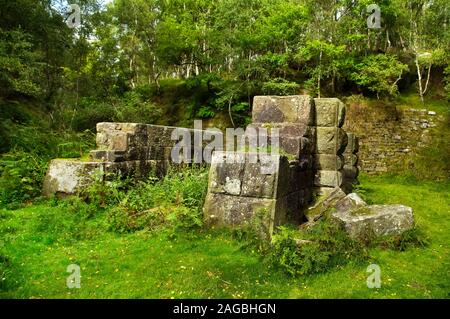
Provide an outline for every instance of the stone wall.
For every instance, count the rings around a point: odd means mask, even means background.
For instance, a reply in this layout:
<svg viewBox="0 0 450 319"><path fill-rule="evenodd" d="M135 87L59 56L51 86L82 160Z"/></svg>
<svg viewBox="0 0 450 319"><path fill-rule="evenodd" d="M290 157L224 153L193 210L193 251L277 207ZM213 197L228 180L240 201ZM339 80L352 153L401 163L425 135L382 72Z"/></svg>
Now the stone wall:
<svg viewBox="0 0 450 319"><path fill-rule="evenodd" d="M172 161L171 153L178 141L172 139L172 134L177 128L173 127L131 123L98 123L96 141L97 149L90 152L89 160L73 159L59 159L51 161L44 181L43 192L44 196L59 195L70 195L78 193L97 180L102 182L116 175L131 176L138 179L147 177L152 170L159 176L163 176L170 166L179 165ZM183 141L189 148L190 154L180 153L190 159L194 158L196 135L202 136L204 131L184 128L179 132L190 137L190 141ZM202 144L198 148L201 149L206 145Z"/></svg>
<svg viewBox="0 0 450 319"><path fill-rule="evenodd" d="M363 107L359 105L347 105L349 116L347 116L344 128L349 131L354 132L359 138L360 149L359 150L359 161L358 166L360 170L369 174L376 174L394 171L398 165L402 164L410 157L415 154L431 140L430 130L438 125L439 122L444 120L444 117L431 111L425 110L411 109L401 110L390 107L378 108L372 107Z"/></svg>
<svg viewBox="0 0 450 319"><path fill-rule="evenodd" d="M343 187L345 183L350 191L358 172L353 170L357 162L357 138L352 134L347 134L342 128L345 117L345 105L338 99L313 99L309 96L259 96L254 99L252 123L249 128L258 130L270 128L279 130L279 155L272 155L270 161L276 168L270 173L263 169L264 162L249 163L249 153L215 152L210 172L208 191L204 207L204 217L208 224L221 226L225 225L232 226L243 225L261 211L267 213L263 217L269 236L275 227L288 221L300 224L305 220L304 212L313 200L315 194L327 194L337 187ZM267 147L274 147L273 141L269 139ZM226 159L242 158L239 163ZM346 174L344 168L348 168L354 174ZM347 157L342 156L347 151Z"/></svg>
<svg viewBox="0 0 450 319"><path fill-rule="evenodd" d="M258 213L264 214L263 218L269 235L275 227L284 223L288 220L299 223L303 220L303 208L312 201L313 175L313 151L315 147L314 122L314 100L308 96L258 96L254 98L253 111L253 122L248 128L260 136L260 131L265 131L272 138L265 140L258 139L258 147L276 149L278 154L274 155L261 153L254 154L259 160L251 162L251 152L215 152L210 170L208 192L204 207L204 215L206 224L220 226L233 226L242 225ZM278 129L278 141L273 140L273 129Z"/></svg>

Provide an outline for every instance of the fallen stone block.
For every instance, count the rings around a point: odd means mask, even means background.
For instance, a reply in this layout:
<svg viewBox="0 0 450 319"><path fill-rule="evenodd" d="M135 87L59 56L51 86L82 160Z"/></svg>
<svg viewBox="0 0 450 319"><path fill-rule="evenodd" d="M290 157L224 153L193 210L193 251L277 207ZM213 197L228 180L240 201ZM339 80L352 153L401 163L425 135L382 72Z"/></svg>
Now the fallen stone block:
<svg viewBox="0 0 450 319"><path fill-rule="evenodd" d="M316 126L321 127L342 127L344 123L346 110L345 106L343 102L336 98L314 98L315 105L316 121Z"/></svg>
<svg viewBox="0 0 450 319"><path fill-rule="evenodd" d="M345 197L334 204L334 208L339 212L345 212L357 209L361 207L367 206L366 202L357 194L355 193L350 193Z"/></svg>
<svg viewBox="0 0 450 319"><path fill-rule="evenodd" d="M373 239L373 237L378 237L392 235L398 235L414 227L414 217L412 208L401 205L375 205L371 206L364 206L356 210L344 211L333 213L332 216L340 222L342 222L348 234L353 238L367 240Z"/></svg>
<svg viewBox="0 0 450 319"><path fill-rule="evenodd" d="M309 96L305 95L301 96L297 95L298 96L255 96L253 101L252 122L255 123L280 123L284 122L297 123L303 123L307 125L312 125L314 117L313 110L313 99Z"/></svg>
<svg viewBox="0 0 450 319"><path fill-rule="evenodd" d="M314 222L323 217L326 212L333 208L335 204L346 197L346 195L340 187L333 188L329 188L327 192L317 196L320 196L316 201L313 206L309 207L305 212L305 216L309 222Z"/></svg>

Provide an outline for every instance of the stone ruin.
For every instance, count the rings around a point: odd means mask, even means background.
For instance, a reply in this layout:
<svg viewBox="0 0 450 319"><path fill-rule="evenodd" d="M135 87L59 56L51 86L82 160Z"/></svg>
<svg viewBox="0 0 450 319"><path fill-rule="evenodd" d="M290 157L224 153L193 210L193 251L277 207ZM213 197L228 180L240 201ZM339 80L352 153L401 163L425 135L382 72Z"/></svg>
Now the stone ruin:
<svg viewBox="0 0 450 319"><path fill-rule="evenodd" d="M258 146L267 148L277 146L280 152L268 154L265 160L252 161L253 151L242 150L238 151L217 150L213 151L208 184L208 191L204 206L204 219L208 226L242 226L258 213L263 213L270 235L275 227L289 222L299 224L316 221L331 209L335 218L341 221L352 236L359 237L368 231L380 236L399 233L414 226L413 214L410 208L403 206L367 206L356 194L350 193L358 175L358 139L354 134L345 132L342 128L346 112L345 106L339 99L333 98L314 99L306 96L258 96L254 98L251 128L255 131L277 128L279 133L276 145L272 137L258 142ZM98 179L104 181L117 174L139 178L146 177L151 170L155 170L160 176L164 175L169 167L180 164L173 163L171 153L178 141L172 139L173 127L126 123L98 123L97 128L97 150L91 151L88 160L52 160L44 184L43 193L47 196L53 195L76 194ZM183 154L190 158L198 140L193 136L207 132L184 128L190 134L191 154ZM200 148L205 148L207 143L201 142ZM267 164L272 168L267 170Z"/></svg>

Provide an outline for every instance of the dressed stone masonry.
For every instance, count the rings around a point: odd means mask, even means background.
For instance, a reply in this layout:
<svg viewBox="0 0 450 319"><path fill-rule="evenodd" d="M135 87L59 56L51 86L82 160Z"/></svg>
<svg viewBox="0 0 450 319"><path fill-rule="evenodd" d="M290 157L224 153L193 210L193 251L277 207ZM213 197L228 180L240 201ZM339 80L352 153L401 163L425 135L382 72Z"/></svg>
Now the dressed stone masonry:
<svg viewBox="0 0 450 319"><path fill-rule="evenodd" d="M248 126L244 140L257 140L258 150L217 150L212 153L207 195L204 206L204 218L207 225L234 227L244 225L260 212L270 236L274 228L289 221L299 224L315 222L331 210L335 219L343 223L351 236L357 237L369 231L375 235L396 234L412 227L413 223L412 209L404 206L368 206L355 194L349 194L358 176L358 139L354 134L345 132L342 128L346 113L345 105L337 98L317 99L305 96L258 96L254 98L252 118L253 123ZM97 150L91 151L88 160L52 160L45 179L43 191L46 196L77 194L96 180L106 181L112 175L132 176L138 178L146 177L151 170L155 170L162 177L169 167L177 164L173 160L173 150L178 141L173 139L174 130L182 128L132 123L98 123L97 128ZM182 154L185 160L183 165L189 165L198 149L198 136L205 137L208 131L184 129L190 139L187 154ZM200 151L205 149L211 139L201 138ZM275 130L279 132L275 135L269 133ZM319 195L321 200L312 202Z"/></svg>
<svg viewBox="0 0 450 319"><path fill-rule="evenodd" d="M279 148L279 155L260 156L258 163L251 163L250 159L251 153L241 152L234 153L226 152L214 152L210 172L208 192L204 207L204 216L207 224L219 226L229 225L233 226L242 225L261 211L264 215L266 226L270 234L275 227L284 223L288 220L300 223L303 218L302 209L311 202L313 181L313 163L312 152L314 145L313 127L314 123L314 100L308 96L258 96L254 98L252 119L254 123L247 127L256 131L278 128L279 132L277 144L273 139L264 140L257 146L268 149ZM245 159L238 164L229 158L238 157ZM263 166L270 164L274 165L273 170L269 170Z"/></svg>
<svg viewBox="0 0 450 319"><path fill-rule="evenodd" d="M170 166L177 165L171 161L171 152L177 141L171 139L172 132L177 128L173 127L130 123L98 123L96 142L98 149L90 152L89 160L85 161L75 159L53 160L50 164L43 186L43 195L48 196L55 194L60 195L72 195L78 193L97 180L106 181L109 177L119 174L123 176L132 176L136 178L144 178L153 170L160 176L164 175ZM191 135L191 154L184 154L189 158L193 158L194 146L194 134L204 134L201 130L183 129Z"/></svg>

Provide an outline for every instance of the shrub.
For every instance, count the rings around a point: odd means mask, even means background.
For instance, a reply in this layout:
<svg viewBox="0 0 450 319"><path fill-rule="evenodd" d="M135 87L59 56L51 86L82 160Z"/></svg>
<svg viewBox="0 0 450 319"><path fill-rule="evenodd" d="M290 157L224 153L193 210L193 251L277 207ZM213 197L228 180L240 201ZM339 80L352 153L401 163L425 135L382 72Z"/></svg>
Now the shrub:
<svg viewBox="0 0 450 319"><path fill-rule="evenodd" d="M114 121L122 122L143 123L155 123L159 119L162 114L162 110L154 104L145 98L142 92L136 91L132 91L125 93L124 97L118 101L114 105Z"/></svg>
<svg viewBox="0 0 450 319"><path fill-rule="evenodd" d="M269 216L269 212L265 209L261 209L256 212L253 216L244 226L233 229L233 236L244 243L243 248L253 248L262 255L267 254L270 248L270 230L268 226Z"/></svg>
<svg viewBox="0 0 450 319"><path fill-rule="evenodd" d="M272 244L272 248L269 255L270 260L274 265L279 267L291 275L303 275L309 273L316 272L324 268L329 257L328 252L320 250L318 243L309 243L303 246L298 246L299 235L298 231L284 227L280 227L277 233L273 237Z"/></svg>
<svg viewBox="0 0 450 319"><path fill-rule="evenodd" d="M34 154L18 150L15 150L11 152L0 156L0 206L5 206L9 205L12 208L19 203L33 198L40 195L41 185L47 166L47 161Z"/></svg>
<svg viewBox="0 0 450 319"><path fill-rule="evenodd" d="M0 207L8 205L10 209L25 201L31 200L41 194L43 180L50 160L54 158L63 157L81 157L88 149L92 148L94 138L92 132L86 132L75 134L57 134L53 132L44 133L37 129L23 127L23 134L15 143L17 147L4 154L0 155Z"/></svg>
<svg viewBox="0 0 450 319"><path fill-rule="evenodd" d="M207 189L207 179L208 175L206 168L193 168L181 170L172 169L165 177L160 180L152 174L145 182L141 182L127 192L120 201L117 207L111 209L107 214L109 229L118 232L130 232L145 229L153 231L164 228L169 229L174 233L180 230L189 231L202 226L202 208Z"/></svg>
<svg viewBox="0 0 450 319"><path fill-rule="evenodd" d="M272 243L272 247L269 254L269 260L274 264L293 276L310 274L324 271L344 265L352 261L358 262L366 258L366 253L364 247L359 243L349 238L340 224L325 219L315 224L313 227L303 230L292 229L284 227L280 227L277 233L273 235Z"/></svg>
<svg viewBox="0 0 450 319"><path fill-rule="evenodd" d="M267 226L267 211L261 210L255 214L252 218L245 226L235 229L233 232L234 237L244 242L242 248L255 250L259 253L271 264L281 269L292 276L304 275L326 271L333 268L340 267L350 262L359 262L363 260L367 257L367 252L363 244L350 238L344 230L342 225L326 218L317 222L312 227L304 228L297 228L293 226L279 226L270 239L269 230Z"/></svg>
<svg viewBox="0 0 450 319"><path fill-rule="evenodd" d="M263 83L262 90L265 95L292 95L299 91L300 85L294 82L291 82L286 80L282 78L277 78L270 81Z"/></svg>

